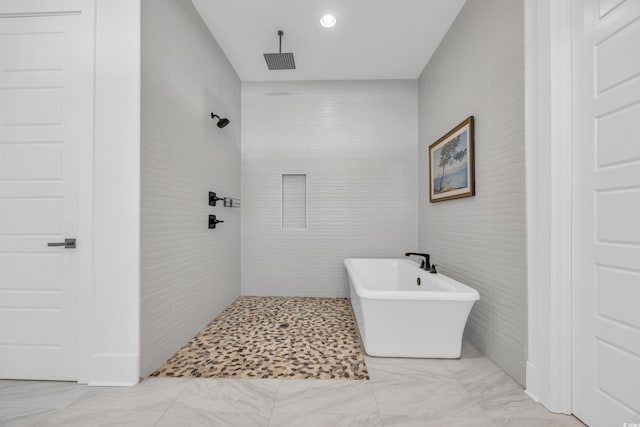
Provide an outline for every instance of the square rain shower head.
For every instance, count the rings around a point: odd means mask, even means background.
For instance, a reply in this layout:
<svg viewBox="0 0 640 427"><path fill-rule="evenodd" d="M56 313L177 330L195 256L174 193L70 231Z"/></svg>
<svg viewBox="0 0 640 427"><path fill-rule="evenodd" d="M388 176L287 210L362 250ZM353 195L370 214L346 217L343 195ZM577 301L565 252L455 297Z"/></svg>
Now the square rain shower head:
<svg viewBox="0 0 640 427"><path fill-rule="evenodd" d="M263 53L264 57L267 63L269 70L289 70L296 69L293 53Z"/></svg>

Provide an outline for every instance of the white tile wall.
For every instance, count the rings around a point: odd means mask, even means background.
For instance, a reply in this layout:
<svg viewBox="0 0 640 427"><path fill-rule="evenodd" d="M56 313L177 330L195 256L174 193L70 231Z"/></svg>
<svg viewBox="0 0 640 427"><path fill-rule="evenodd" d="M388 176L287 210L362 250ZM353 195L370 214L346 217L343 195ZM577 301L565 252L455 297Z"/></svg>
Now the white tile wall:
<svg viewBox="0 0 640 427"><path fill-rule="evenodd" d="M466 335L472 343L520 383L524 385L527 335L524 151L523 0L468 0L420 77L420 152L419 223L420 249L431 254L432 262L439 264L439 270L477 289L481 298L472 310L467 326ZM475 115L476 141L476 197L429 204L428 199L428 146L469 115Z"/></svg>
<svg viewBox="0 0 640 427"><path fill-rule="evenodd" d="M282 203L282 229L307 229L307 218L306 174L282 174L282 189L281 193Z"/></svg>
<svg viewBox="0 0 640 427"><path fill-rule="evenodd" d="M240 81L221 50L188 0L142 0L142 55L141 170L142 215L141 232L141 375L148 375L240 294L240 209L208 206L208 191L214 191L223 196L240 197ZM220 130L209 116L212 111L231 120L231 124ZM206 229L209 213L216 213L224 222L215 230Z"/></svg>
<svg viewBox="0 0 640 427"><path fill-rule="evenodd" d="M345 257L397 257L417 246L417 81L316 81L308 82L242 83L242 293L246 295L288 295L335 297L349 294L343 263ZM283 173L307 174L307 230L281 230L281 177Z"/></svg>

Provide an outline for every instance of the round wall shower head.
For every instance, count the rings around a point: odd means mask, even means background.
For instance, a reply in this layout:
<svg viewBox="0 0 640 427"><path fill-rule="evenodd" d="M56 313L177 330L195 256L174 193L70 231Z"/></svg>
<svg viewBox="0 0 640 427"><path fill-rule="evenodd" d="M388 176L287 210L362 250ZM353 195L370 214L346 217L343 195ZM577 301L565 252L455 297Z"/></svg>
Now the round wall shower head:
<svg viewBox="0 0 640 427"><path fill-rule="evenodd" d="M222 118L219 116L213 113L211 113L211 117L212 119L216 119L217 117L218 121L217 125L219 128L223 128L227 126L230 122L230 120L226 118Z"/></svg>

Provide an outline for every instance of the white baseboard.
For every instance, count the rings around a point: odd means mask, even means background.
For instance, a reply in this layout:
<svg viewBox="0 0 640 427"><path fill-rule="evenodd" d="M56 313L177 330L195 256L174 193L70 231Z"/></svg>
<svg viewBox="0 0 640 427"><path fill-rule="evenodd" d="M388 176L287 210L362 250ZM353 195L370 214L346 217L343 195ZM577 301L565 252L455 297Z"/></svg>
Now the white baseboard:
<svg viewBox="0 0 640 427"><path fill-rule="evenodd" d="M536 367L531 362L527 361L526 364L526 386L525 393L532 399L537 402L539 402L538 394L539 392L539 373Z"/></svg>
<svg viewBox="0 0 640 427"><path fill-rule="evenodd" d="M117 354L98 354L91 357L91 366L87 384L90 386L135 386L139 381L139 355Z"/></svg>

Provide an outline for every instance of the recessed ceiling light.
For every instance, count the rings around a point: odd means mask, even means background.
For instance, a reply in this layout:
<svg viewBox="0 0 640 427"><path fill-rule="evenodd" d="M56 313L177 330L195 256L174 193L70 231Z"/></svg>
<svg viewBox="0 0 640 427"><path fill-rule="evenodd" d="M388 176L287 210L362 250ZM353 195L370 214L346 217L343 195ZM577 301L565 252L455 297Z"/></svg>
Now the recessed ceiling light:
<svg viewBox="0 0 640 427"><path fill-rule="evenodd" d="M321 25L326 28L330 28L334 26L336 23L336 17L330 14L328 14L323 16L320 20Z"/></svg>

